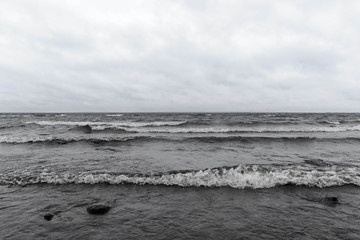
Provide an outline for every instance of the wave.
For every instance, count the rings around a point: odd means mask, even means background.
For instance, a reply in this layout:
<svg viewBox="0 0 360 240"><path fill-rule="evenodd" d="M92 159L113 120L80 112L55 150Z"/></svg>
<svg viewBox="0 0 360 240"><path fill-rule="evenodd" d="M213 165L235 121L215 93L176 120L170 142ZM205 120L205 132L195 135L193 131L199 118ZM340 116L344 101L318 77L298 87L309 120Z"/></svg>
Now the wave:
<svg viewBox="0 0 360 240"><path fill-rule="evenodd" d="M211 121L207 120L190 120L192 121L187 121L182 124L178 125L180 126L185 127L203 126L208 126L212 124Z"/></svg>
<svg viewBox="0 0 360 240"><path fill-rule="evenodd" d="M87 126L91 128L91 130L98 131L118 130L131 132L134 133L180 133L285 133L330 132L339 132L360 131L360 125L355 125L349 126L333 123L327 126L309 125L299 125L295 124L291 125L255 125L238 127L240 126L220 126L216 125L212 126L203 126L211 123L204 121L193 122L189 121L164 121L142 122L134 122L130 121L118 122L85 122L57 121L34 121L32 122L26 122L26 124L34 124L42 126L54 126L58 125L83 127Z"/></svg>
<svg viewBox="0 0 360 240"><path fill-rule="evenodd" d="M250 188L254 189L263 188L269 188L286 185L317 187L321 188L326 187L348 185L353 185L360 186L360 176L358 167L349 167L332 165L330 166L315 166L311 164L301 164L299 165L276 166L258 165L241 165L229 167L221 167L202 170L192 170L174 171L159 173L129 173L107 172L60 173L43 171L37 174L26 171L17 173L0 174L0 184L5 185L12 184L21 185L46 183L47 184L96 184L100 183L115 184L132 184L143 185L147 184L188 187L230 187L239 189Z"/></svg>
<svg viewBox="0 0 360 240"><path fill-rule="evenodd" d="M357 143L360 142L360 138L354 137L338 137L340 138L332 137L319 137L297 136L268 136L270 137L264 136L223 136L225 137L219 136L201 136L197 137L187 137L182 139L182 141L195 141L207 143L217 143L230 142L253 143L259 143L282 142L292 142L296 143L309 142L317 141L318 142L335 142L344 143L349 142L347 143L353 142Z"/></svg>
<svg viewBox="0 0 360 240"><path fill-rule="evenodd" d="M149 136L139 135L127 137L120 137L98 136L94 135L90 136L69 137L59 136L27 136L22 137L6 136L0 136L0 143L13 144L49 143L53 143L64 144L78 142L104 143L119 142L126 142L134 140L145 140L148 142L154 141L171 142L178 142L187 143L192 142L215 143L233 142L250 143L284 142L294 142L296 143L318 141L325 142L338 142L342 143L347 142L359 142L360 138L352 137L343 137L337 138L327 137L321 138L317 137L297 136L292 137L278 136L203 136L199 136L193 137L189 136L176 138L178 137L154 136Z"/></svg>
<svg viewBox="0 0 360 240"><path fill-rule="evenodd" d="M342 120L338 121L342 124L345 123L349 123L353 124L356 123L360 123L360 119L351 119L347 120Z"/></svg>
<svg viewBox="0 0 360 240"><path fill-rule="evenodd" d="M82 137L84 136L76 137L22 137L17 137L1 136L0 139L0 143L13 144L20 144L43 143L50 143L65 144L77 142L85 142L98 143L121 142L127 142L137 140L143 140L151 138L146 136L123 137Z"/></svg>
<svg viewBox="0 0 360 240"><path fill-rule="evenodd" d="M0 126L0 130L3 129L18 128L22 128L27 126L24 124L20 124L18 125L14 125Z"/></svg>
<svg viewBox="0 0 360 240"><path fill-rule="evenodd" d="M69 130L70 131L78 131L88 134L92 133L92 129L89 125L85 125L83 126L77 126Z"/></svg>
<svg viewBox="0 0 360 240"><path fill-rule="evenodd" d="M210 143L229 142L244 142L242 143L252 142L281 141L297 141L295 142L304 141L327 140L333 141L339 139L331 138L326 138L304 137L274 137L252 136L227 136L223 137L219 136L203 136L199 137L192 137L186 138L193 141L197 141Z"/></svg>
<svg viewBox="0 0 360 240"><path fill-rule="evenodd" d="M312 132L310 133L317 132L339 132L356 131L360 131L360 124L355 126L345 127L300 127L296 128L282 127L269 127L247 128L236 128L232 127L228 128L224 127L215 127L193 128L181 128L177 127L171 128L154 128L138 129L134 128L133 131L136 131L140 133L305 133Z"/></svg>
<svg viewBox="0 0 360 240"><path fill-rule="evenodd" d="M166 121L144 122L80 122L60 121L35 121L31 122L25 122L28 124L35 124L43 126L53 126L57 125L76 126L90 126L92 129L97 130L103 130L109 128L130 127L130 128L137 127L152 127L171 126L175 126L180 125L186 123L186 121Z"/></svg>
<svg viewBox="0 0 360 240"><path fill-rule="evenodd" d="M247 121L242 121L232 122L226 123L226 125L231 126L257 126L278 125L294 125L305 124L305 122L298 122L282 120L274 121L266 120L265 122L264 120L260 121L253 120L249 120Z"/></svg>
<svg viewBox="0 0 360 240"><path fill-rule="evenodd" d="M339 125L342 123L339 121L335 121L323 120L321 121L316 122L319 124L325 124L334 126Z"/></svg>
<svg viewBox="0 0 360 240"><path fill-rule="evenodd" d="M105 116L112 117L120 117L124 115L122 114L108 114Z"/></svg>
<svg viewBox="0 0 360 240"><path fill-rule="evenodd" d="M97 126L83 125L79 125L81 126L76 126L67 130L70 132L80 132L88 134L95 132L108 133L117 133L115 134L122 133L139 133L131 128L110 126Z"/></svg>
<svg viewBox="0 0 360 240"><path fill-rule="evenodd" d="M30 114L12 114L0 113L0 118L3 118L12 117L10 118L15 117L30 117L34 115Z"/></svg>
<svg viewBox="0 0 360 240"><path fill-rule="evenodd" d="M116 133L120 132L133 133L139 133L178 134L194 134L198 133L203 134L210 133L208 134L225 133L233 134L250 133L305 133L328 132L339 132L356 131L360 131L360 126L349 128L335 129L337 128L307 129L281 129L277 128L271 129L267 129L261 128L257 129L253 128L218 128L214 127L198 128L180 128L176 127L168 128L158 128L160 127L153 128L149 127L145 128L138 128L134 127L130 128L129 127L121 126L89 125L82 125L83 127L88 126L91 128L91 131L104 132L112 132Z"/></svg>

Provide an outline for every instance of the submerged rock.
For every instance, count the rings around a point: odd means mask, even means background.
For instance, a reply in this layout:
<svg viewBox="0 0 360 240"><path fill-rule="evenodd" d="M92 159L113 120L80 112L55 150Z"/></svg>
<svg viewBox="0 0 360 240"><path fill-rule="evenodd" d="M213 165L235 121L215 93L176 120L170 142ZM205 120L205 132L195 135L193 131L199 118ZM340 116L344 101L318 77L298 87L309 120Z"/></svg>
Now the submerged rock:
<svg viewBox="0 0 360 240"><path fill-rule="evenodd" d="M328 206L334 206L340 203L339 202L339 201L337 197L325 197L322 199L322 203Z"/></svg>
<svg viewBox="0 0 360 240"><path fill-rule="evenodd" d="M44 215L44 219L48 221L51 221L54 215L55 214L48 213Z"/></svg>
<svg viewBox="0 0 360 240"><path fill-rule="evenodd" d="M102 215L106 213L110 210L111 207L110 206L102 205L92 205L87 208L87 212L90 214L98 215Z"/></svg>

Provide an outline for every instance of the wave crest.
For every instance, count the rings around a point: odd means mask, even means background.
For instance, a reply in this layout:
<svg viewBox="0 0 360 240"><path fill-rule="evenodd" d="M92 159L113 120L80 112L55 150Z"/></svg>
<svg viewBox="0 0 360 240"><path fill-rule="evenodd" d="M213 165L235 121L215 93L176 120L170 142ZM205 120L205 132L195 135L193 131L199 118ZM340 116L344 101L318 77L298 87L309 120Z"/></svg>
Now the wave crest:
<svg viewBox="0 0 360 240"><path fill-rule="evenodd" d="M96 143L117 142L126 142L134 140L142 139L146 139L149 138L145 136L123 137L83 137L79 136L81 137L0 137L0 143L14 144L18 144L45 143L49 143L66 144L76 142L87 142Z"/></svg>
<svg viewBox="0 0 360 240"><path fill-rule="evenodd" d="M323 188L324 187L338 186L350 184L360 186L360 179L359 168L355 167L326 166L316 168L312 165L303 164L305 165L279 166L247 165L242 165L231 167L224 167L201 170L194 170L176 171L152 174L150 173L125 173L103 172L91 172L58 174L53 172L43 172L37 175L33 175L28 173L20 174L0 175L0 184L36 184L40 183L55 184L95 184L102 183L113 184L162 185L188 187L230 187L239 189L250 188L254 189L263 188L270 188L285 185L291 185Z"/></svg>
<svg viewBox="0 0 360 240"><path fill-rule="evenodd" d="M196 123L189 121L163 121L141 122L126 121L118 122L82 122L60 121L32 121L25 124L34 124L42 126L55 126L57 125L83 127L88 126L91 130L98 131L121 130L120 131L135 133L167 133L174 134L197 133L304 133L327 132L339 132L360 131L360 125L345 126L338 124L333 124L329 126L291 125L293 126L277 124L277 125L242 126L222 126L218 125L210 126L209 123L201 122Z"/></svg>
<svg viewBox="0 0 360 240"><path fill-rule="evenodd" d="M59 121L34 121L32 122L27 122L27 124L35 124L43 126L53 126L57 125L74 126L89 126L96 129L97 127L98 129L105 128L109 128L114 127L112 128L123 127L151 127L172 126L176 126L181 125L186 123L186 121L165 121L143 122L81 122Z"/></svg>

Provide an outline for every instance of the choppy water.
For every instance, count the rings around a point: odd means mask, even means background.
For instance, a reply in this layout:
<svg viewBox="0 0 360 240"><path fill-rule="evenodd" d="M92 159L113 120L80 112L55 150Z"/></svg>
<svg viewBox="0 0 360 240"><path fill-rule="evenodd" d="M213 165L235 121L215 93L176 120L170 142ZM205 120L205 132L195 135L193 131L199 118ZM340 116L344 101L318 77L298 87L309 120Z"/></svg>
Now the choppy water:
<svg viewBox="0 0 360 240"><path fill-rule="evenodd" d="M0 231L5 239L134 239L143 237L151 239L359 239L360 153L360 114L220 113L194 114L180 113L116 113L98 114L80 113L76 114L0 114L0 181L1 219ZM86 206L97 202L105 203L113 207L104 217L87 215ZM43 215L50 212L56 214L51 222L43 220ZM324 197L337 197L340 203L334 204L324 201Z"/></svg>

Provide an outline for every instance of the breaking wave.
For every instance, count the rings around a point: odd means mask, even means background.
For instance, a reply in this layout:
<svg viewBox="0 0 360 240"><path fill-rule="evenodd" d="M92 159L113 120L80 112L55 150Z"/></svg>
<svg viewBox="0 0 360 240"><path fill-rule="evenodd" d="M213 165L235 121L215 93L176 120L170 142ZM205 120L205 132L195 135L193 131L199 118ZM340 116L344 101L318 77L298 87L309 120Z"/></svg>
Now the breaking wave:
<svg viewBox="0 0 360 240"><path fill-rule="evenodd" d="M192 137L184 138L184 140L196 141L208 143L236 142L247 143L252 143L257 142L255 143L284 142L292 142L297 143L317 141L320 142L338 142L342 143L347 142L354 142L358 143L360 140L360 138L352 137L345 137L347 138L341 137L337 138L329 137L322 137L324 138L319 137L297 136L292 137L290 136L268 136L270 137L264 136L223 136L225 137L217 136L200 136L198 137Z"/></svg>
<svg viewBox="0 0 360 240"><path fill-rule="evenodd" d="M0 136L0 143L11 144L20 144L43 143L52 143L65 144L77 142L105 143L118 142L127 142L135 140L139 141L142 140L149 142L153 141L174 142L196 142L211 143L238 142L243 144L252 143L284 142L292 142L297 143L317 141L324 142L338 142L342 143L347 142L359 142L360 138L351 137L343 138L338 138L324 137L324 138L300 136L288 137L280 136L276 137L254 136L212 136L180 137L152 136L147 136L141 135L121 137L122 136L106 136L88 135L86 136L71 137L59 136L25 136L21 137L5 136Z"/></svg>
<svg viewBox="0 0 360 240"><path fill-rule="evenodd" d="M319 121L316 123L325 124L335 125L339 125L342 124L338 121L335 121L323 120L324 121Z"/></svg>
<svg viewBox="0 0 360 240"><path fill-rule="evenodd" d="M123 137L85 137L81 136L77 137L45 137L39 136L37 137L0 137L0 143L15 144L19 144L42 143L49 143L66 144L76 142L86 142L97 143L118 142L127 142L135 140L146 139L150 138L145 136Z"/></svg>
<svg viewBox="0 0 360 240"><path fill-rule="evenodd" d="M120 117L124 115L122 114L108 114L105 116L112 117Z"/></svg>
<svg viewBox="0 0 360 240"><path fill-rule="evenodd" d="M266 125L230 126L211 125L205 121L194 122L188 121L166 121L138 122L130 121L108 122L95 122L85 121L81 122L61 121L35 121L31 122L26 122L26 124L35 124L41 126L55 126L59 125L62 126L89 127L90 131L105 131L114 130L133 133L171 133L169 134L186 133L304 133L327 132L345 132L360 131L360 125L343 125L333 122L329 125L304 125L296 124L292 125L280 124Z"/></svg>
<svg viewBox="0 0 360 240"><path fill-rule="evenodd" d="M296 128L284 127L267 127L247 128L243 128L229 127L231 128L223 127L216 127L194 128L181 128L177 127L171 128L143 128L145 129L134 128L133 130L138 132L151 133L295 133L318 132L339 132L356 131L360 131L360 124L355 126L345 127L300 127Z"/></svg>
<svg viewBox="0 0 360 240"><path fill-rule="evenodd" d="M197 141L210 143L229 142L241 142L245 143L250 142L258 142L279 141L297 141L295 142L304 141L325 140L329 140L334 141L339 139L331 138L327 138L303 137L274 137L252 136L227 136L223 137L217 136L203 136L201 137L189 137L188 139L193 141Z"/></svg>
<svg viewBox="0 0 360 240"><path fill-rule="evenodd" d="M359 168L331 165L319 165L308 163L304 163L299 165L278 166L256 165L242 165L230 167L223 167L200 170L193 170L175 171L159 173L132 173L98 172L67 173L61 174L46 171L36 174L29 172L0 174L0 184L4 185L13 184L17 185L38 184L42 183L49 184L96 184L100 183L115 184L132 184L143 185L147 184L188 187L230 187L239 189L250 188L254 189L263 188L269 188L286 185L317 187L321 188L326 187L348 185L353 185L360 186L360 177Z"/></svg>
<svg viewBox="0 0 360 240"><path fill-rule="evenodd" d="M166 121L144 122L80 122L58 121L34 121L32 122L27 122L27 124L35 124L45 126L65 125L68 126L90 126L91 128L99 130L109 128L128 127L132 128L133 127L152 127L171 126L175 126L184 124L187 121Z"/></svg>
<svg viewBox="0 0 360 240"><path fill-rule="evenodd" d="M297 128L299 129L291 128L235 128L213 127L206 127L202 128L198 127L189 128L183 127L177 127L182 124L176 125L167 125L168 126L174 126L170 128L166 128L166 125L158 126L155 127L150 125L143 126L147 128L135 127L136 126L131 127L123 125L114 125L106 124L102 125L86 124L82 125L74 125L77 126L89 126L92 131L108 131L134 133L158 133L181 134L202 133L200 134L209 133L227 133L231 134L240 133L303 133L326 132L339 132L356 131L360 131L360 125L351 127L343 128L330 127L326 128Z"/></svg>

